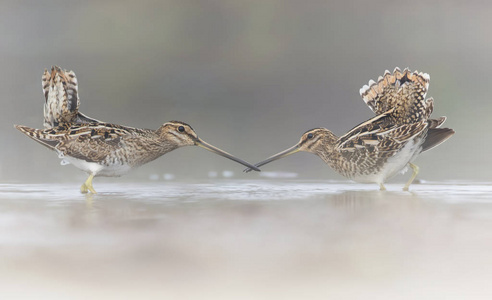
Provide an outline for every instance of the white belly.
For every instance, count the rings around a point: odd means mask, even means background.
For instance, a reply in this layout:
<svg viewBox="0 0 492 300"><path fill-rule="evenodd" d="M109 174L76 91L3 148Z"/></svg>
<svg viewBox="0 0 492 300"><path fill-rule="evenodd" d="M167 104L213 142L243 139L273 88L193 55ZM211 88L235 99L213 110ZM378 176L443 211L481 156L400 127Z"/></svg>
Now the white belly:
<svg viewBox="0 0 492 300"><path fill-rule="evenodd" d="M393 157L389 158L381 170L376 174L365 175L353 178L354 181L366 183L384 183L388 179L394 176L399 173L405 173L408 168L408 163L413 161L417 155L417 151L420 146L420 139L410 141L399 151Z"/></svg>
<svg viewBox="0 0 492 300"><path fill-rule="evenodd" d="M125 164L116 164L108 166L101 165L93 162L89 162L71 157L63 157L61 164L64 165L68 163L72 164L76 167L90 174L95 174L93 175L97 176L118 177L127 173L131 170L131 167Z"/></svg>

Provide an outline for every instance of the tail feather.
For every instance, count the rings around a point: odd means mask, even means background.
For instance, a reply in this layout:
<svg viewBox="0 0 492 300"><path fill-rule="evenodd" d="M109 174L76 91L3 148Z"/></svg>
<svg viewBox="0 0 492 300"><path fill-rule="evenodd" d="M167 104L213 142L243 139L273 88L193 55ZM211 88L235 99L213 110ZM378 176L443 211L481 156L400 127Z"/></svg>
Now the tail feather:
<svg viewBox="0 0 492 300"><path fill-rule="evenodd" d="M20 125L14 125L14 127L32 139L46 147L52 150L56 150L56 146L58 145L60 141L47 138L47 135L43 130L31 128L26 126Z"/></svg>
<svg viewBox="0 0 492 300"><path fill-rule="evenodd" d="M438 128L445 122L447 118L444 116L437 119L428 119L428 128Z"/></svg>
<svg viewBox="0 0 492 300"><path fill-rule="evenodd" d="M422 152L424 152L433 148L439 145L448 139L453 135L455 134L455 130L448 128L430 128L427 133L426 139L422 145Z"/></svg>

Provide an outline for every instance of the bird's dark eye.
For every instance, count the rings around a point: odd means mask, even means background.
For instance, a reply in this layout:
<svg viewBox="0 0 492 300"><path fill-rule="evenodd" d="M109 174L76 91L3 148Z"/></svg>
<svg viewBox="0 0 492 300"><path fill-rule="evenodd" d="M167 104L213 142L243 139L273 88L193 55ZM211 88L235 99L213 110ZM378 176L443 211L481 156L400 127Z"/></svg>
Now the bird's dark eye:
<svg viewBox="0 0 492 300"><path fill-rule="evenodd" d="M179 132L184 132L185 130L186 129L182 126L179 126L178 129Z"/></svg>
<svg viewBox="0 0 492 300"><path fill-rule="evenodd" d="M313 134L311 133L310 132L307 136L308 139L312 139L313 138Z"/></svg>

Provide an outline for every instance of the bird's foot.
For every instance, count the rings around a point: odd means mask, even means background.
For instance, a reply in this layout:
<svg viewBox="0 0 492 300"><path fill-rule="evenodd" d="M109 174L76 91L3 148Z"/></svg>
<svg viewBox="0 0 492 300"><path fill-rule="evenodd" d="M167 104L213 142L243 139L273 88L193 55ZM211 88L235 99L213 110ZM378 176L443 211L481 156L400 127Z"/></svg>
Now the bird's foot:
<svg viewBox="0 0 492 300"><path fill-rule="evenodd" d="M80 188L81 193L85 194L88 193L88 189L86 185L84 184L86 183L83 183Z"/></svg>
<svg viewBox="0 0 492 300"><path fill-rule="evenodd" d="M408 182L407 182L403 188L403 191L408 191L409 189L409 187L416 177L419 172L419 167L416 165L412 163L409 163L409 166L412 168L413 172L412 176L411 177Z"/></svg>
<svg viewBox="0 0 492 300"><path fill-rule="evenodd" d="M94 189L92 185L92 180L94 177L95 176L91 174L85 182L81 185L80 189L81 193L85 194L89 192L89 191L94 194L98 194L97 193Z"/></svg>

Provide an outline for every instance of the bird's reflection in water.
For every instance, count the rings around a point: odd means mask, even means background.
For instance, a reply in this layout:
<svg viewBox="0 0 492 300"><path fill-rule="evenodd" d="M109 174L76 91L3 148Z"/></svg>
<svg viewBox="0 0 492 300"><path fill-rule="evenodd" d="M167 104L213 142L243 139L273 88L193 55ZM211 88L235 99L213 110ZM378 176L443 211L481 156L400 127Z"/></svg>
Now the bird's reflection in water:
<svg viewBox="0 0 492 300"><path fill-rule="evenodd" d="M407 206L409 204L408 200L418 200L418 196L412 193L404 192L396 192L373 190L375 191L359 190L353 191L346 191L336 194L331 194L323 196L324 199L329 201L331 207L342 208L347 210L354 211L365 210L377 207L391 205L396 205L398 206L403 205ZM402 204L401 200L406 200Z"/></svg>
<svg viewBox="0 0 492 300"><path fill-rule="evenodd" d="M93 200L94 194L90 193L86 194L85 195L85 199L86 207L90 212L90 210L94 210L94 198Z"/></svg>

